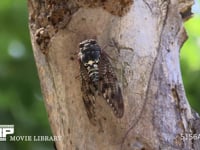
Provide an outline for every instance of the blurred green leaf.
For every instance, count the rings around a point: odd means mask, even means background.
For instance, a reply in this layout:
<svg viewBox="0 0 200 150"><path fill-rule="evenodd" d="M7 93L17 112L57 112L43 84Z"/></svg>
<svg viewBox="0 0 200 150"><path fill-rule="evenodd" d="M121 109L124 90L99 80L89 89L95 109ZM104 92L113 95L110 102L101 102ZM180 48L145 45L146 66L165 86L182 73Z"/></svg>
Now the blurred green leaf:
<svg viewBox="0 0 200 150"><path fill-rule="evenodd" d="M200 27L199 29L200 23L200 17L199 15L195 15L185 23L185 27L188 35L188 39L183 46L181 50L181 63L182 73L184 84L186 91L187 96L189 101L191 105L196 111L200 113L200 95L199 91L200 87L200 79L199 81L200 73Z"/></svg>
<svg viewBox="0 0 200 150"><path fill-rule="evenodd" d="M200 27L199 29L200 21L200 16L196 16L198 15L195 16L185 23L185 27L188 35L189 37L185 44L183 46L181 52L181 59L185 59L189 65L190 69L194 70L198 70L200 67L200 34Z"/></svg>
<svg viewBox="0 0 200 150"><path fill-rule="evenodd" d="M24 135L51 135L51 132L46 111L40 90L39 81L31 47L28 26L28 18L27 5L25 0L0 0L0 49L1 53L0 58L0 124L15 124L15 135L21 136ZM53 142L0 142L0 149L13 150L30 149L53 149Z"/></svg>

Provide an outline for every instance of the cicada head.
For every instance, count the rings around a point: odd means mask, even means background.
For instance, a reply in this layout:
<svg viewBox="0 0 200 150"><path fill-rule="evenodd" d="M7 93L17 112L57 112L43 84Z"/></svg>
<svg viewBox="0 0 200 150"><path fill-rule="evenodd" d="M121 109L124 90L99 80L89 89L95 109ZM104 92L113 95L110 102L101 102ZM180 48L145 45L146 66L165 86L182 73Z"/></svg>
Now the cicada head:
<svg viewBox="0 0 200 150"><path fill-rule="evenodd" d="M87 40L83 41L79 44L80 51L79 54L79 59L80 61L85 67L90 66L94 64L98 64L99 60L100 60L101 50L100 46L97 44L96 40L92 39Z"/></svg>

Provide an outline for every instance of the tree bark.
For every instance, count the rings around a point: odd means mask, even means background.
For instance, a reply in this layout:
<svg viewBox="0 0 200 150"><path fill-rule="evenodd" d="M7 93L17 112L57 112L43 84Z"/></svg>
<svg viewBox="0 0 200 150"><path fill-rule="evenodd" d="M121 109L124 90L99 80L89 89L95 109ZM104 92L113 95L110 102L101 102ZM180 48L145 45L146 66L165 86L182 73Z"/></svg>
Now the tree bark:
<svg viewBox="0 0 200 150"><path fill-rule="evenodd" d="M151 1L139 0L135 0L134 3L130 0L116 0L104 1L98 0L94 1L90 0L29 0L28 2L30 31L34 55L40 79L42 91L53 135L57 135L62 136L62 140L55 143L58 150L97 150L134 150L179 149L184 150L198 149L198 141L182 139L189 134L199 134L198 126L199 118L191 113L191 109L186 98L181 76L179 61L179 52L182 45L187 37L183 25L183 19L191 15L190 11L193 0L155 0ZM97 99L96 113L99 117L96 127L90 123L82 100L81 85L79 66L77 59L78 46L79 42L91 38L95 38L102 47L107 46L104 50L110 57L118 77L119 83L122 89L125 107L125 112L123 118L119 119L114 116L111 110L101 98ZM111 42L114 46L109 45Z"/></svg>

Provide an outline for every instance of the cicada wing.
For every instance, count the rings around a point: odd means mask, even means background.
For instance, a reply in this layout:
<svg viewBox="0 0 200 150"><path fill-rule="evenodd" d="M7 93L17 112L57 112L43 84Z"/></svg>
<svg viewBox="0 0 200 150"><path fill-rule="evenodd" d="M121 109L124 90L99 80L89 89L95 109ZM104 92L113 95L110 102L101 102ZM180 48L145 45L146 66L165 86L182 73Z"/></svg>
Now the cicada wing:
<svg viewBox="0 0 200 150"><path fill-rule="evenodd" d="M124 105L122 93L117 79L116 73L115 73L113 68L108 58L107 54L104 53L106 52L102 52L100 62L99 64L100 80L102 86L101 88L101 92L103 96L106 101L111 107L113 110L116 117L120 118L123 116L124 112Z"/></svg>

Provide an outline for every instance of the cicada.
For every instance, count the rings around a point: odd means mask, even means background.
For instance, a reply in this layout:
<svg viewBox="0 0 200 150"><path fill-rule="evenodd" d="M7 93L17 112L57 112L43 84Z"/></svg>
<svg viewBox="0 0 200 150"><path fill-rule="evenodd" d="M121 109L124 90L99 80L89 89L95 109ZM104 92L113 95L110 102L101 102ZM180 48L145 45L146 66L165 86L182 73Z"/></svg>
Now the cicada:
<svg viewBox="0 0 200 150"><path fill-rule="evenodd" d="M124 112L124 105L123 98L120 86L119 85L117 77L113 67L112 66L108 56L101 48L98 44L96 40L92 39L82 41L79 45L80 51L78 55L78 59L80 63L80 72L82 83L81 88L82 94L82 98L89 118L91 122L95 122L96 115L95 112L95 103L97 95L99 95L103 97L110 106L112 109L116 117L120 118L123 116Z"/></svg>

